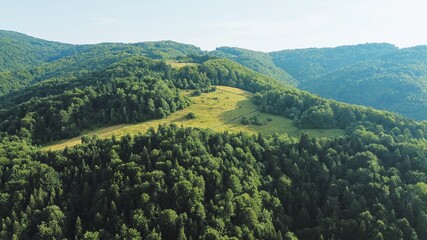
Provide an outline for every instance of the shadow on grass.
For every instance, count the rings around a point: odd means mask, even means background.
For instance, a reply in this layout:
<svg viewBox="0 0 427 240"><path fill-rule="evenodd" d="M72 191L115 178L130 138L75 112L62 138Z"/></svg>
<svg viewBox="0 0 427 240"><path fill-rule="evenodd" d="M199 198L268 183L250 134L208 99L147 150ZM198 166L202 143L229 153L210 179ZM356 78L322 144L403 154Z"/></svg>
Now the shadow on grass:
<svg viewBox="0 0 427 240"><path fill-rule="evenodd" d="M245 99L237 102L236 106L237 107L231 110L221 112L218 116L222 123L220 126L237 122L238 123L240 123L241 118L245 116L249 116L259 111L256 105L252 103L253 102L249 99Z"/></svg>

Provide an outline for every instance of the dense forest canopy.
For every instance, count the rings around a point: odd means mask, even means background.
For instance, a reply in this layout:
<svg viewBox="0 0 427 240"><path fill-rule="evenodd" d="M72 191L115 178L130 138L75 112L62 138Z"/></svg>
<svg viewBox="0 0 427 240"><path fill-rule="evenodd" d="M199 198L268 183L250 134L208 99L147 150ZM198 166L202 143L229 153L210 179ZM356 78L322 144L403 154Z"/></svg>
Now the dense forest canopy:
<svg viewBox="0 0 427 240"><path fill-rule="evenodd" d="M201 237L207 239L217 239L224 237L239 239L333 239L425 239L427 218L425 201L427 196L426 181L426 141L400 142L404 135L391 136L378 129L374 132L363 128L356 128L346 137L333 140L309 139L305 134L297 141L278 135L267 137L240 134L216 133L212 131L165 126L156 131L152 130L143 135L106 140L87 138L81 146L59 152L43 152L26 144L25 140L14 137L3 137L0 167L1 173L1 198L2 238L50 238L125 239L195 239Z"/></svg>
<svg viewBox="0 0 427 240"><path fill-rule="evenodd" d="M427 122L415 121L393 113L329 100L286 84L274 78L275 74L288 75L276 69L267 71L277 56L230 48L219 49L213 55L191 46L168 41L132 44L106 44L78 46L47 42L39 48L34 42L42 41L8 33L1 41L17 42L23 46L14 61L1 65L4 71L0 73L1 98L0 103L0 239L427 239ZM39 145L76 136L89 129L162 118L191 105L190 96L181 93L185 91L197 96L215 89L215 85L237 87L253 93L252 103L261 111L290 118L297 128L342 129L345 135L334 138L312 138L304 133L297 139L282 134L267 136L189 128L168 124L144 133L104 139L84 136L80 145L58 151L45 151ZM424 46L400 51L390 44L342 48L343 53L324 65L318 74L329 74L347 69L354 76L356 66L371 66L378 73L387 73L386 69L395 70L408 77L407 82L422 86ZM80 48L74 52L61 53L66 47ZM24 53L32 55L27 62L19 59ZM28 50L27 46L45 53L41 55ZM346 54L355 54L354 58L344 61ZM314 83L319 75L314 74L309 81ZM342 62L343 66L334 66L333 61ZM400 65L405 66L414 66L414 71ZM359 47L367 51L358 52Z"/></svg>

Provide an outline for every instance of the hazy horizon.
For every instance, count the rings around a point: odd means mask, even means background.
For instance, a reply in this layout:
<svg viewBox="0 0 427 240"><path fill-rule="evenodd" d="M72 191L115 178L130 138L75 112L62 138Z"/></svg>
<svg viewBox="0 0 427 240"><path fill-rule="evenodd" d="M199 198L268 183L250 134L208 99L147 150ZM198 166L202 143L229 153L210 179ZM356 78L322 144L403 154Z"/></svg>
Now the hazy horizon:
<svg viewBox="0 0 427 240"><path fill-rule="evenodd" d="M82 0L63 2L48 0L37 2L24 0L6 2L0 10L0 29L14 31L45 40L76 44L90 44L106 42L118 42L129 43L168 40L195 45L204 50L211 50L223 46L228 46L268 52L286 49L331 47L372 43L389 43L401 48L427 44L427 30L427 4L419 0L400 1L366 0L355 2L346 2L335 0L330 0L319 2L307 0L296 2L289 1L269 0L263 2L238 0L231 2L221 0L214 2L203 2L192 0L178 2L158 1L142 1L130 0L125 4L118 2L97 0L86 2Z"/></svg>
<svg viewBox="0 0 427 240"><path fill-rule="evenodd" d="M287 48L270 51L265 51L253 49L245 48L238 46L224 46L226 45L214 47L213 49L204 49L199 46L192 43L189 43L176 41L172 39L150 40L145 41L127 42L122 41L108 42L81 43L75 43L58 41L49 39L45 39L40 37L30 35L26 33L16 31L8 29L0 29L0 30L18 33L22 34L39 39L53 42L57 42L66 44L81 45L101 44L116 43L131 44L149 42L153 42L170 41L185 44L192 45L196 47L200 47L202 51L212 51L218 48L225 47L239 48L256 51L265 52L271 52L283 50L307 49L314 48L332 48L346 46L352 46L368 44L390 44L395 46L399 48L399 49L408 48L419 46L427 46L427 44L423 45L417 45L404 47L400 47L393 43L387 42L374 42L358 43L341 45L333 46L317 46L313 47L293 48Z"/></svg>

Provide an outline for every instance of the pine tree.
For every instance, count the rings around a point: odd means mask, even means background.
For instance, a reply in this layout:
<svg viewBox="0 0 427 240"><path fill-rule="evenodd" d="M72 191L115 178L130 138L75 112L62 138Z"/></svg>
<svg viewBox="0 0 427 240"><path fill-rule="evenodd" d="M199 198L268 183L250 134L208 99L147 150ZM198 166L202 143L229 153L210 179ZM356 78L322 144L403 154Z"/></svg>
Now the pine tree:
<svg viewBox="0 0 427 240"><path fill-rule="evenodd" d="M187 240L184 230L184 227L181 227L179 231L179 232L177 240Z"/></svg>
<svg viewBox="0 0 427 240"><path fill-rule="evenodd" d="M82 223L80 217L78 216L76 220L75 227L75 236L79 239L81 238L82 234Z"/></svg>

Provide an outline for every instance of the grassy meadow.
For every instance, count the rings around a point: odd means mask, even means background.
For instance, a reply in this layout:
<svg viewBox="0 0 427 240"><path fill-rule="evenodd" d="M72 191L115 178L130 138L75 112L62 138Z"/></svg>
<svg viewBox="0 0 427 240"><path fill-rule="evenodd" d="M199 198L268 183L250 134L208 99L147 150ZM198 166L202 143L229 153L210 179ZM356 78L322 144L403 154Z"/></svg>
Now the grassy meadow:
<svg viewBox="0 0 427 240"><path fill-rule="evenodd" d="M209 128L216 131L245 132L252 134L260 133L266 135L277 133L286 133L290 136L299 137L302 132L307 132L310 136L317 137L333 137L345 134L341 129L299 129L294 125L292 120L279 116L266 113L262 113L257 110L257 106L252 103L251 98L253 94L249 92L236 88L221 86L217 86L217 91L190 98L192 102L190 106L182 110L176 112L162 119L152 120L134 124L123 124L102 128L87 132L83 135L97 135L101 138L107 138L114 135L118 137L130 134L134 134L146 132L151 127L155 128L162 124L174 123L180 126L188 127ZM66 146L70 147L80 143L82 135L75 138L59 141L44 147L47 150L59 150L65 148ZM251 124L245 125L241 123L242 116L249 119L255 115L266 124L260 126ZM196 119L188 119L187 115L192 112L196 115ZM183 92L183 94L189 95L190 92Z"/></svg>
<svg viewBox="0 0 427 240"><path fill-rule="evenodd" d="M170 65L173 68L181 68L187 66L194 66L198 65L197 63L183 62L178 62L170 60L167 60L166 63Z"/></svg>

